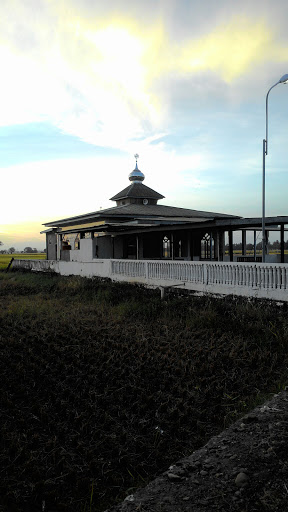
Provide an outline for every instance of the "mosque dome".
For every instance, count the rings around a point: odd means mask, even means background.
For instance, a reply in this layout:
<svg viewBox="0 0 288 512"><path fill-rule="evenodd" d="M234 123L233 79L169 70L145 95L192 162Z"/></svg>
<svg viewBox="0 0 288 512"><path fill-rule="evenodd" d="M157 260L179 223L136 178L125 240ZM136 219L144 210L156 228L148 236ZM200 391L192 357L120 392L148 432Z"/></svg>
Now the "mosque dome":
<svg viewBox="0 0 288 512"><path fill-rule="evenodd" d="M145 180L145 176L138 168L137 159L138 161L139 155L137 154L135 154L136 164L135 168L129 175L129 180L132 182L143 182L144 178Z"/></svg>
<svg viewBox="0 0 288 512"><path fill-rule="evenodd" d="M130 205L135 205L147 206L156 205L158 200L165 197L142 183L145 178L144 174L138 169L137 160L139 157L139 155L135 153L136 163L135 168L129 175L130 184L127 187L111 198L112 201L116 201L117 206L121 207Z"/></svg>

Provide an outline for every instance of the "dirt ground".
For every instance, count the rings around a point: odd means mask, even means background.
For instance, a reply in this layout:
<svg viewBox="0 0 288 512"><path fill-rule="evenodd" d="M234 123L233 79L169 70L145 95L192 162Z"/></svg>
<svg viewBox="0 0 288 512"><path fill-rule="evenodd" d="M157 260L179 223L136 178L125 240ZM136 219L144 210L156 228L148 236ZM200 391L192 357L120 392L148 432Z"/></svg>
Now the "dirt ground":
<svg viewBox="0 0 288 512"><path fill-rule="evenodd" d="M253 512L280 511L288 511L288 392L283 391L264 404L245 416L219 435L212 438L202 449L195 451L192 455L177 462L159 477L133 495L127 496L123 503L110 509L109 512L201 512L214 511Z"/></svg>

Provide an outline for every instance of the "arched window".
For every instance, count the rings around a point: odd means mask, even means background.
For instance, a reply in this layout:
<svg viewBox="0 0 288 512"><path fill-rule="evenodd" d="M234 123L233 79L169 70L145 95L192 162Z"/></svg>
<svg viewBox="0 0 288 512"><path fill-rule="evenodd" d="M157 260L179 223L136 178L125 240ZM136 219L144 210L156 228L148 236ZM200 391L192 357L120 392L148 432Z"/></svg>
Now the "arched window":
<svg viewBox="0 0 288 512"><path fill-rule="evenodd" d="M203 236L203 237L201 241L201 259L210 260L214 259L215 255L214 254L214 240L213 236L207 233Z"/></svg>
<svg viewBox="0 0 288 512"><path fill-rule="evenodd" d="M162 244L162 248L163 258L171 258L171 242L169 237L165 235L163 238Z"/></svg>

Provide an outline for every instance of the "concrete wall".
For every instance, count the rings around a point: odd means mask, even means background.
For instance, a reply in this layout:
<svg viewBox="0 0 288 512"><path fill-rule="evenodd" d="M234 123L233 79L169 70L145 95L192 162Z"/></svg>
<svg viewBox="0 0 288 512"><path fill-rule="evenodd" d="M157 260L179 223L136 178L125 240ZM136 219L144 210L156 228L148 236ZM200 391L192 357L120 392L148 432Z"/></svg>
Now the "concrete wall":
<svg viewBox="0 0 288 512"><path fill-rule="evenodd" d="M93 264L97 259L111 259L113 256L113 242L114 244L114 254L117 253L119 258L122 253L123 247L123 243L121 243L121 240L114 239L110 236L100 236L93 239L80 239L80 249L70 251L70 262L78 262L89 263Z"/></svg>
<svg viewBox="0 0 288 512"><path fill-rule="evenodd" d="M46 233L46 239L47 259L52 260L56 260L57 258L57 237L56 233L52 232L48 233Z"/></svg>
<svg viewBox="0 0 288 512"><path fill-rule="evenodd" d="M99 236L92 239L80 239L78 250L73 248L68 251L61 250L61 260L76 262L92 263L96 259L109 259L113 257L113 239L114 241L114 254L116 251L117 258L123 257L123 242L121 239L113 238L110 235L106 236ZM56 237L53 233L53 242L55 239L54 246L52 241L49 247L51 247L47 260L57 260L56 247Z"/></svg>
<svg viewBox="0 0 288 512"><path fill-rule="evenodd" d="M71 249L70 254L70 261L73 262L91 262L93 259L93 245L94 239L81 239L80 242L80 249L76 250Z"/></svg>
<svg viewBox="0 0 288 512"><path fill-rule="evenodd" d="M113 250L114 252L114 257L117 259L123 258L123 237L114 237L107 235L109 236L99 236L92 239L81 239L79 245L79 249L73 249L65 252L69 253L69 258L67 255L66 261L75 262L92 263L98 259L111 259L113 256ZM55 256L47 259L56 259L56 249L54 253L50 252ZM64 254L65 251L61 251L61 255Z"/></svg>

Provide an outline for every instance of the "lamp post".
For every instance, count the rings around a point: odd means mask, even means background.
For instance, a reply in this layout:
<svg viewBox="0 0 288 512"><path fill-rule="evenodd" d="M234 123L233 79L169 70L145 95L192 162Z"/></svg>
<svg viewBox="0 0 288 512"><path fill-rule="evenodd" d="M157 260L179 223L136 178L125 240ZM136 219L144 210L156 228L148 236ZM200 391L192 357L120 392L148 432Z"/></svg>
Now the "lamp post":
<svg viewBox="0 0 288 512"><path fill-rule="evenodd" d="M265 159L268 152L268 97L271 90L280 83L284 83L284 84L288 82L288 74L286 74L281 77L279 81L272 86L268 91L266 97L266 137L263 141L263 162L262 185L262 262L265 263L266 248L266 244L265 221Z"/></svg>

